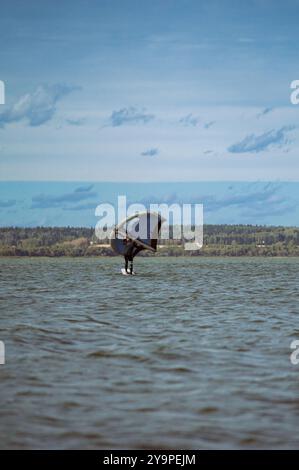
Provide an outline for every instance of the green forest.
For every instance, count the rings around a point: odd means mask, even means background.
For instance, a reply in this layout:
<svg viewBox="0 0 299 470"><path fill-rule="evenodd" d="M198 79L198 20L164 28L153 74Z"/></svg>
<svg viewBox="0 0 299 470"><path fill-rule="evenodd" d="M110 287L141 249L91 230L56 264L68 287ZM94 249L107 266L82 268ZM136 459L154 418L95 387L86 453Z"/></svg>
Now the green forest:
<svg viewBox="0 0 299 470"><path fill-rule="evenodd" d="M299 227L279 227L244 225L204 225L204 245L202 249L197 251L184 251L182 241L176 240L160 240L157 252L155 256L289 256L299 256ZM115 254L110 248L108 238L100 243L96 238L94 228L56 227L37 227L33 228L5 227L0 229L0 256L47 256L51 257L72 256L114 256ZM153 256L150 252L142 251L139 256Z"/></svg>

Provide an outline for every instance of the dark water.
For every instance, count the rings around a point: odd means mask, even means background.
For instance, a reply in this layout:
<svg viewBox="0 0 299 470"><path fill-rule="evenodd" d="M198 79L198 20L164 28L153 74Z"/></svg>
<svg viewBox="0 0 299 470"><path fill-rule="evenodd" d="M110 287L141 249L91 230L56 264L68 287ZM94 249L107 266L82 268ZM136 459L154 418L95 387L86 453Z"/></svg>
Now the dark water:
<svg viewBox="0 0 299 470"><path fill-rule="evenodd" d="M137 277L124 277L118 273L121 259L108 259L0 259L0 298L1 302L0 339L6 343L6 365L0 365L0 444L3 448L299 448L299 367L290 363L290 342L299 338L298 296L299 259L228 259L152 258L136 260Z"/></svg>

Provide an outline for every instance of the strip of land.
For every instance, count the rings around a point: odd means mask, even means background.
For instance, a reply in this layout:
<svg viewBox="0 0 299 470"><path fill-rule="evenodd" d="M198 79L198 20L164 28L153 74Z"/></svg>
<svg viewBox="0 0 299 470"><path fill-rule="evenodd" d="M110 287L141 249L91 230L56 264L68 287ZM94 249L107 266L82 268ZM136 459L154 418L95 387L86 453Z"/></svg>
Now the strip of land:
<svg viewBox="0 0 299 470"><path fill-rule="evenodd" d="M299 227L278 227L243 225L204 225L204 244L202 249L197 251L184 251L182 240L160 240L158 250L154 256L254 256L299 256ZM2 227L0 231L0 256L46 256L53 257L70 256L74 257L83 256L114 256L115 254L110 247L108 238L99 242L96 238L94 228L60 227L38 227L32 228L10 227ZM139 256L153 256L149 251L142 251Z"/></svg>

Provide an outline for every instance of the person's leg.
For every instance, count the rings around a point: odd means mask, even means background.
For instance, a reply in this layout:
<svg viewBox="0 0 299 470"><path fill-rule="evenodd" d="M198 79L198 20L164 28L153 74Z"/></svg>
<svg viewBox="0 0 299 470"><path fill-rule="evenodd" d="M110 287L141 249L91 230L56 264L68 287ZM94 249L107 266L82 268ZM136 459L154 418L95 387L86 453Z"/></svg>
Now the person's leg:
<svg viewBox="0 0 299 470"><path fill-rule="evenodd" d="M128 272L128 259L126 255L125 258L125 271Z"/></svg>
<svg viewBox="0 0 299 470"><path fill-rule="evenodd" d="M132 276L133 272L133 259L131 259L130 262L130 273Z"/></svg>

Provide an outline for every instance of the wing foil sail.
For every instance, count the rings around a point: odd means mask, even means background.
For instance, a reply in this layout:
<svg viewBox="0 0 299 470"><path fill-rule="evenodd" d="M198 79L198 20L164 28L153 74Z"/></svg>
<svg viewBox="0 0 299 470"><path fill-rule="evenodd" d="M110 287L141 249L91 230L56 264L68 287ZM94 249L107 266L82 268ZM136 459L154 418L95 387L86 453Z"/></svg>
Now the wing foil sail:
<svg viewBox="0 0 299 470"><path fill-rule="evenodd" d="M119 254L124 255L126 247L125 240L131 240L140 248L137 252L144 250L155 252L157 248L157 244L161 229L162 224L164 221L160 214L153 212L147 211L136 213L128 217L119 224L114 227L110 235L110 243L113 250Z"/></svg>

